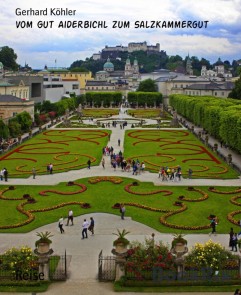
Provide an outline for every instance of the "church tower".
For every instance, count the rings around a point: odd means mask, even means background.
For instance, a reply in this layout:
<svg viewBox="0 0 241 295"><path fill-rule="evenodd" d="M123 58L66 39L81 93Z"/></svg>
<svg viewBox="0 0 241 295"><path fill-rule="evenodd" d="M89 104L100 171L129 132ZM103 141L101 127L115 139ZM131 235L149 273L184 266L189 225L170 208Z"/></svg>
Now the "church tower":
<svg viewBox="0 0 241 295"><path fill-rule="evenodd" d="M126 61L125 68L125 76L131 76L133 72L129 56L128 57Z"/></svg>
<svg viewBox="0 0 241 295"><path fill-rule="evenodd" d="M187 58L186 65L186 74L189 75L193 75L192 63L190 58L189 55L189 53Z"/></svg>
<svg viewBox="0 0 241 295"><path fill-rule="evenodd" d="M133 67L133 73L135 74L139 74L139 67L138 62L135 56Z"/></svg>

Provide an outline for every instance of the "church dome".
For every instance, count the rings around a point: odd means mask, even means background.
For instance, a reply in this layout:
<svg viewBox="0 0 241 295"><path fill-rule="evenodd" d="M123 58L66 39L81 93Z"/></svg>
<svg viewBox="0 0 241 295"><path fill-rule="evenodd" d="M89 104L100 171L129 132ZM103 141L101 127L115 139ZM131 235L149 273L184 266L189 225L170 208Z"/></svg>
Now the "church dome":
<svg viewBox="0 0 241 295"><path fill-rule="evenodd" d="M106 63L104 65L104 71L114 71L114 67L113 63L111 63L109 58L108 58Z"/></svg>

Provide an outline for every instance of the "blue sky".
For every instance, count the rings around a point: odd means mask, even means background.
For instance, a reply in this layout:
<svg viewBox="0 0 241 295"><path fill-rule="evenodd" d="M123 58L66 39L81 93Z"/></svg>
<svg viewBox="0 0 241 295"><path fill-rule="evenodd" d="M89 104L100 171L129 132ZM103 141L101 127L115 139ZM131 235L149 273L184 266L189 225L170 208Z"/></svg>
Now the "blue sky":
<svg viewBox="0 0 241 295"><path fill-rule="evenodd" d="M0 28L1 46L11 46L19 56L17 62L23 65L25 61L34 68L43 68L45 64L50 67L54 65L68 67L73 61L89 57L98 52L106 45L113 46L122 44L126 46L130 42L140 42L147 41L148 45L159 43L161 48L166 51L168 55L178 54L184 58L188 53L192 56L203 57L214 63L220 56L222 60L241 59L241 0L204 0L200 1L188 0L124 0L120 1L106 0L41 0L8 0L1 6L0 17L1 24ZM134 29L133 23L140 20L147 21L170 21L174 20L189 21L209 21L207 28L197 29ZM38 10L47 8L49 13L51 8L66 8L77 11L74 16L50 16L48 12L48 16L17 16L15 12L17 8L24 10L32 9ZM62 29L57 28L59 21L80 21L101 20L106 21L108 29ZM113 20L130 21L131 27L127 29L113 29L111 24ZM33 28L16 29L16 21L27 21L33 21ZM43 29L37 28L38 21L54 21L53 28Z"/></svg>

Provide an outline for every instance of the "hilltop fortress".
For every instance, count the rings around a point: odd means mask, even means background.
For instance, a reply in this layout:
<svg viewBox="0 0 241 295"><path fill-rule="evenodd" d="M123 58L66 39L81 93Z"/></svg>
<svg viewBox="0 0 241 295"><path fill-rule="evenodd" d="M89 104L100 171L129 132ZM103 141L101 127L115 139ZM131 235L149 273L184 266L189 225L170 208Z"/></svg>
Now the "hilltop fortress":
<svg viewBox="0 0 241 295"><path fill-rule="evenodd" d="M146 41L142 42L132 42L127 45L129 46L124 46L120 45L114 46L115 47L105 45L105 49L104 47L101 52L94 54L93 55L93 59L96 60L102 59L105 60L109 58L114 59L118 58L120 53L122 52L126 52L131 53L137 51L144 51L148 53L152 53L160 54L165 52L161 51L160 50L160 44L156 42L156 45L147 45Z"/></svg>

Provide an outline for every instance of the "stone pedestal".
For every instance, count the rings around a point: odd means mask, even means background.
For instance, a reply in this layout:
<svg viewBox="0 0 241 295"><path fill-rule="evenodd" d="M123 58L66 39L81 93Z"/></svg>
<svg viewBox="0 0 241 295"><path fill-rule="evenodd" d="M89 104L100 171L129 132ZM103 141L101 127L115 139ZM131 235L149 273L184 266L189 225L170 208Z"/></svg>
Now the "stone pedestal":
<svg viewBox="0 0 241 295"><path fill-rule="evenodd" d="M177 266L177 277L180 278L182 277L184 269L184 264L185 260L184 256L187 252L188 254L188 248L185 244L177 243L175 247L171 249L171 253L175 258L175 263Z"/></svg>
<svg viewBox="0 0 241 295"><path fill-rule="evenodd" d="M49 251L45 253L42 253L38 252L38 249L36 249L35 248L34 253L38 255L39 259L38 261L39 265L39 274L42 273L43 275L43 280L48 281L49 279L49 264L50 256L53 252L52 248L51 250L50 248Z"/></svg>
<svg viewBox="0 0 241 295"><path fill-rule="evenodd" d="M121 278L121 277L125 275L125 268L127 253L127 249L125 249L125 252L121 252L121 253L116 251L116 249L113 249L112 252L115 256L116 254L116 274L115 281L119 281Z"/></svg>

